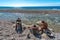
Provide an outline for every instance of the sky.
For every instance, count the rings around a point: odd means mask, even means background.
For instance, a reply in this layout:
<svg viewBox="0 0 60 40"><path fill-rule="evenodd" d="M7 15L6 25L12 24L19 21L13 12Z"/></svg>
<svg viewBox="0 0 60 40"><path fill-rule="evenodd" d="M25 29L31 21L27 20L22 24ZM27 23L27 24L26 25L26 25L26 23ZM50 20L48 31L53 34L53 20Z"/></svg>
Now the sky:
<svg viewBox="0 0 60 40"><path fill-rule="evenodd" d="M60 6L60 0L0 0L0 6L11 6L16 7L29 6Z"/></svg>

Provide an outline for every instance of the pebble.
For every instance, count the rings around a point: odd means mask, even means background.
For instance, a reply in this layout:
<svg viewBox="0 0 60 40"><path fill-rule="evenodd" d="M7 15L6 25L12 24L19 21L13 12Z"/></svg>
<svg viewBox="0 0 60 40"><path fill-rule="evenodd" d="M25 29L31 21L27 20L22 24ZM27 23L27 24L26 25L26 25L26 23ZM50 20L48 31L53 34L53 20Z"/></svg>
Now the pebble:
<svg viewBox="0 0 60 40"><path fill-rule="evenodd" d="M0 25L0 40L39 40L41 39L34 37L31 33L30 37L32 38L28 39L27 36L27 34L30 32L27 30L23 30L25 31L21 34L17 34L14 29L13 31L13 28L9 28L12 26L6 27L1 27ZM55 40L55 39L58 40L60 40L59 38L57 39L57 37L54 39ZM55 36L59 35L58 36L60 37L59 34L60 36L60 33Z"/></svg>

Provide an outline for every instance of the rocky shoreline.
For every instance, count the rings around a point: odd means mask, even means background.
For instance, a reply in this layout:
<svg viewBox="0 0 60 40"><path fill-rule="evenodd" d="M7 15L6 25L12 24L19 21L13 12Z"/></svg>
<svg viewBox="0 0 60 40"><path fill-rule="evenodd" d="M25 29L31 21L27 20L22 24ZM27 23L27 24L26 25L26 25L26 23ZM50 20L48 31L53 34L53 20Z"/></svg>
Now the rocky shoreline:
<svg viewBox="0 0 60 40"><path fill-rule="evenodd" d="M60 14L60 10L17 10L19 9L12 10L8 10L4 9L6 10L0 10L0 12L4 12L15 13L39 13L48 14L55 13Z"/></svg>
<svg viewBox="0 0 60 40"><path fill-rule="evenodd" d="M1 25L0 26L0 40L39 40L41 39L34 37L31 33L30 37L31 35L31 39L28 39L27 37L28 31L29 33L28 29L24 30L25 31L21 34L17 34L11 25L13 24L9 22L4 21L6 22L1 22L5 24ZM57 38L53 39L50 40L60 40L59 36L60 38L60 33L55 33L55 37ZM10 23L10 24L9 25L9 23Z"/></svg>
<svg viewBox="0 0 60 40"><path fill-rule="evenodd" d="M41 40L35 37L31 34L31 37L33 38L29 39L27 37L27 35L29 31L27 31L27 29L21 34L17 34L12 26L12 25L14 22L9 21L5 20L7 21L3 20L0 20L0 40L39 40ZM60 11L56 10L45 10L41 11L43 10L37 11L33 11L29 10L31 11L27 10L0 10L0 12L6 12L10 13L8 12L13 13L38 13L48 14L51 13L49 14L54 13L60 14ZM49 25L53 28L54 25L54 30L56 33L55 34L56 38L54 39L50 39L53 40L60 40L59 36L60 38L60 33L57 32L60 32L59 28L60 30L60 26L56 25L51 24L53 25Z"/></svg>

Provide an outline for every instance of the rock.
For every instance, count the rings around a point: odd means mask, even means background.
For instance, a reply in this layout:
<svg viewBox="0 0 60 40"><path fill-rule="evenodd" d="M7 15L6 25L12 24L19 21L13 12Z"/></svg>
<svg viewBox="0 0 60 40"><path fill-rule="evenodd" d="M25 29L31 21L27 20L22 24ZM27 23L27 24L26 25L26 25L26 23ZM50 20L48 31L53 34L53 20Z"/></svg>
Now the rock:
<svg viewBox="0 0 60 40"><path fill-rule="evenodd" d="M11 40L15 40L15 38L13 37L11 37Z"/></svg>
<svg viewBox="0 0 60 40"><path fill-rule="evenodd" d="M9 37L11 36L7 34L6 36L5 34L5 37Z"/></svg>
<svg viewBox="0 0 60 40"><path fill-rule="evenodd" d="M3 40L2 37L0 40Z"/></svg>
<svg viewBox="0 0 60 40"><path fill-rule="evenodd" d="M28 39L27 36L27 35L30 31L27 29L26 29L21 33L23 34L17 34L13 28L12 25L8 25L6 26L0 26L0 40L39 40L41 39L37 38L32 34L30 34L30 37L32 38ZM59 39L60 35L59 37L60 33L56 35L56 38L53 40L57 39L55 40L60 39L60 37ZM23 24L26 26L30 26L31 25L27 25ZM58 35L59 36L57 36L57 35Z"/></svg>
<svg viewBox="0 0 60 40"><path fill-rule="evenodd" d="M0 31L4 30L2 29L4 28L0 27Z"/></svg>

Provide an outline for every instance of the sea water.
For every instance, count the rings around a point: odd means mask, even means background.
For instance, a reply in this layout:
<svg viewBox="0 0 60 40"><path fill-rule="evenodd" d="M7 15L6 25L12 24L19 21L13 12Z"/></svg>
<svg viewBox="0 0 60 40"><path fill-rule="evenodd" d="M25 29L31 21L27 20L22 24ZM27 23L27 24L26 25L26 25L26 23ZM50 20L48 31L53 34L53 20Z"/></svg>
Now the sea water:
<svg viewBox="0 0 60 40"><path fill-rule="evenodd" d="M52 14L54 13L48 14L41 14L37 13L39 14L35 13L0 13L0 20L16 20L18 17L22 19L23 20L28 20L34 22L32 21L37 21L41 20L50 21L56 23L60 23L60 14Z"/></svg>

